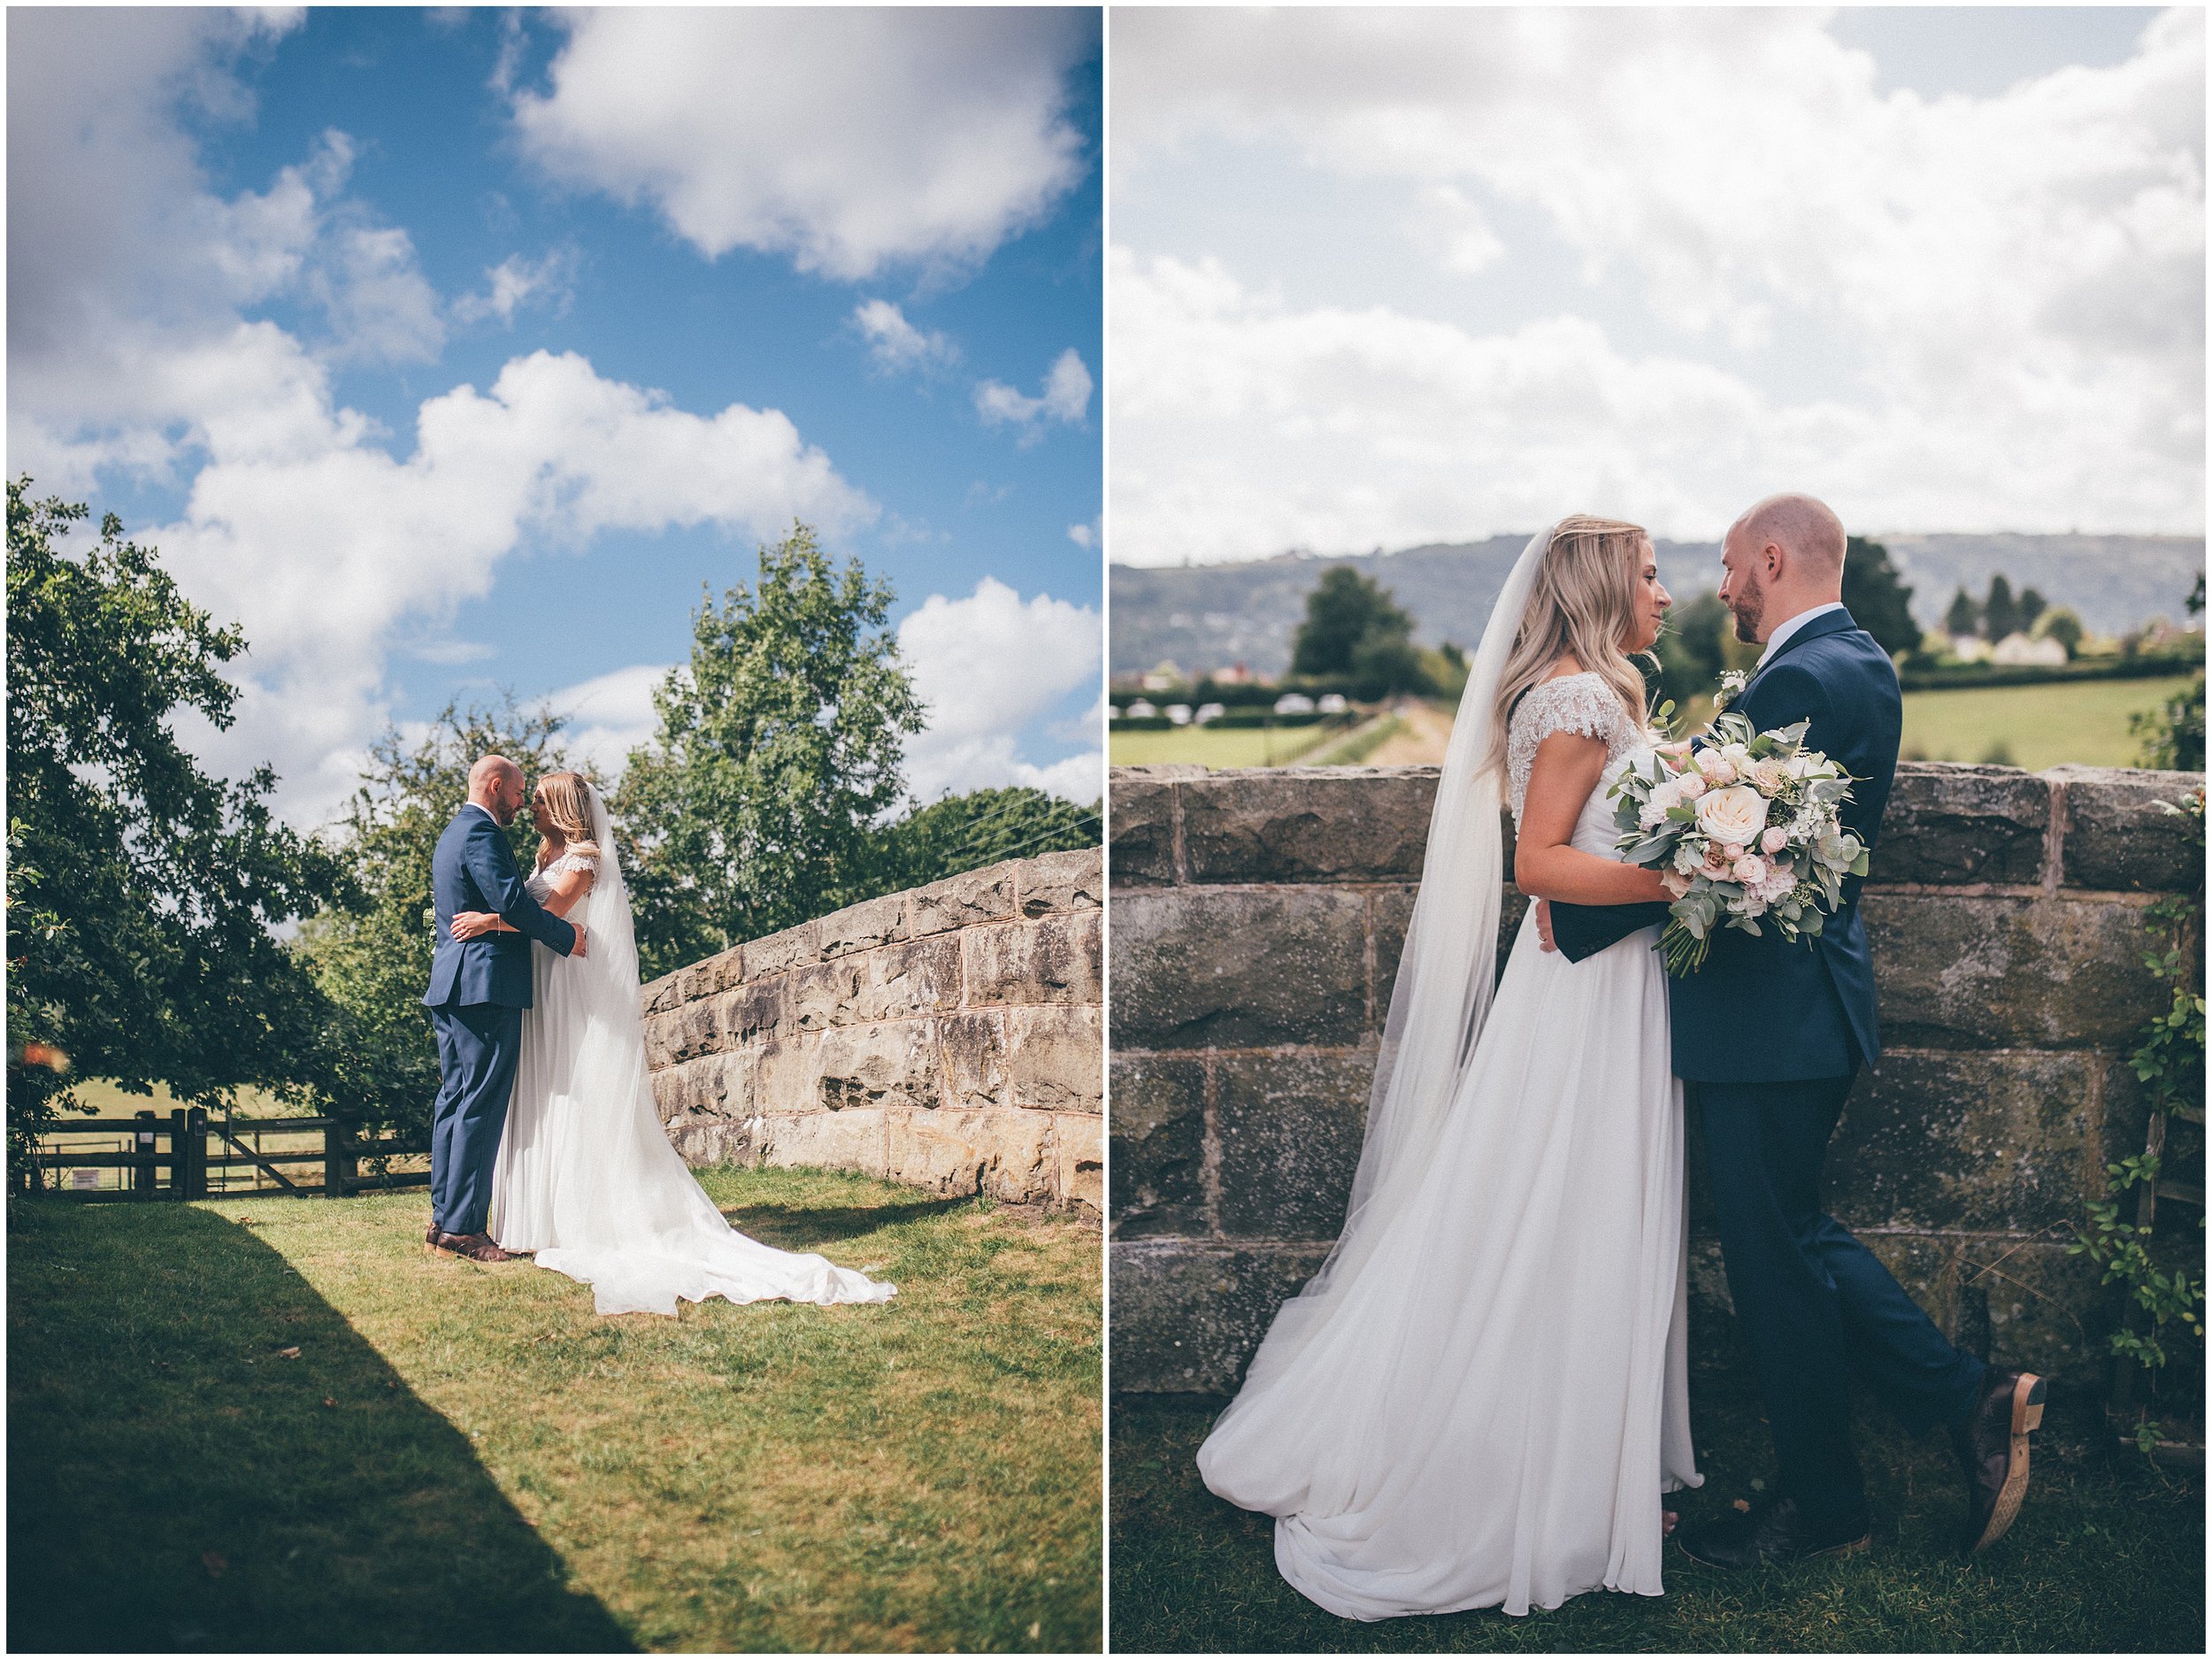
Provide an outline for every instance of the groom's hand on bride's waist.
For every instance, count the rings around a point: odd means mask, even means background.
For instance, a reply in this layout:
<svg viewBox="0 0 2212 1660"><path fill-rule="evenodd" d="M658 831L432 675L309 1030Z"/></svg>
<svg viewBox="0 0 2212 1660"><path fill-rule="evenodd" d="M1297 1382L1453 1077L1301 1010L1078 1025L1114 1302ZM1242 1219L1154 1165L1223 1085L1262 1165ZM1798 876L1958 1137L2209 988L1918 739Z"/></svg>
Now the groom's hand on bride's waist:
<svg viewBox="0 0 2212 1660"><path fill-rule="evenodd" d="M1553 934L1548 900L1538 899L1533 903L1541 949L1548 952L1556 952L1557 947Z"/></svg>
<svg viewBox="0 0 2212 1660"><path fill-rule="evenodd" d="M586 930L584 925L580 922L571 922L574 938L570 955L576 957L583 957L587 956L587 947Z"/></svg>

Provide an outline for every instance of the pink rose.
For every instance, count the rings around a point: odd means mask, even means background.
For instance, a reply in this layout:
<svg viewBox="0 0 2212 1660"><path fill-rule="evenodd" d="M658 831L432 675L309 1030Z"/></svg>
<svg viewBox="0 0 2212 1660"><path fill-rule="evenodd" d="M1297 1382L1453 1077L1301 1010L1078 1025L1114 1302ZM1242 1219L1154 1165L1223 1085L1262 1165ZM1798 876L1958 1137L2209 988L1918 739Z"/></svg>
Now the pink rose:
<svg viewBox="0 0 2212 1660"><path fill-rule="evenodd" d="M1696 767L1709 783L1717 786L1731 785L1736 781L1736 769L1717 749L1709 749L1697 752L1695 758Z"/></svg>
<svg viewBox="0 0 2212 1660"><path fill-rule="evenodd" d="M1788 834L1786 828L1777 826L1766 828L1761 838L1761 848L1765 854L1771 855L1780 852L1788 843Z"/></svg>
<svg viewBox="0 0 2212 1660"><path fill-rule="evenodd" d="M1768 868L1764 861L1756 856L1747 854L1733 861L1732 870L1732 879L1747 887L1755 888L1764 880L1768 873Z"/></svg>
<svg viewBox="0 0 2212 1660"><path fill-rule="evenodd" d="M1719 880L1726 878L1731 863L1725 858L1718 844L1707 843L1700 872L1709 879Z"/></svg>
<svg viewBox="0 0 2212 1660"><path fill-rule="evenodd" d="M1674 782L1679 799L1686 802L1695 800L1704 793L1706 787L1703 778L1694 770L1681 774Z"/></svg>
<svg viewBox="0 0 2212 1660"><path fill-rule="evenodd" d="M1721 846L1721 856L1724 861L1732 866L1745 857L1747 850L1744 846L1731 842L1723 842Z"/></svg>
<svg viewBox="0 0 2212 1660"><path fill-rule="evenodd" d="M1693 885L1693 878L1673 870L1669 870L1662 873L1662 885L1673 898L1679 898L1690 891Z"/></svg>

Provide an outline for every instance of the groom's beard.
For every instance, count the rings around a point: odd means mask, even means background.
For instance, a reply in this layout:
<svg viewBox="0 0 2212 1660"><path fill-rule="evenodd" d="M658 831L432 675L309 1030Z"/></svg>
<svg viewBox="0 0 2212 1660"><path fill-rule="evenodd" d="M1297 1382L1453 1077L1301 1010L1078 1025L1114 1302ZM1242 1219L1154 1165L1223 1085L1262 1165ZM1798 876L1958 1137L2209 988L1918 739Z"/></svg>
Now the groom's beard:
<svg viewBox="0 0 2212 1660"><path fill-rule="evenodd" d="M1747 577L1745 583L1731 603L1737 640L1744 643L1761 643L1759 627L1764 607L1764 592Z"/></svg>

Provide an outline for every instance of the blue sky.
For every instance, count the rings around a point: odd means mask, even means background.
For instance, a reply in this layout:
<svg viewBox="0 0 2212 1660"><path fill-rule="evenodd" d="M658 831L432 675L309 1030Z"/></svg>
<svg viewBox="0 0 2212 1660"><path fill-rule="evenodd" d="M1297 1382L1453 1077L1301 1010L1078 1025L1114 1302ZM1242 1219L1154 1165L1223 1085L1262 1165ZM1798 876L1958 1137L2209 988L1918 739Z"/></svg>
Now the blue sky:
<svg viewBox="0 0 2212 1660"><path fill-rule="evenodd" d="M1139 564L1258 557L1295 547L1329 554L1526 530L1573 506L1632 517L1670 536L1709 538L1763 493L1811 489L1869 531L2200 531L2203 521L2203 12L2134 8L1618 8L1117 11L1112 30L1112 557Z"/></svg>
<svg viewBox="0 0 2212 1660"><path fill-rule="evenodd" d="M258 22L217 13L14 12L10 16L11 468L116 511L162 549L189 595L246 626L254 649L239 729L195 738L226 771L273 758L288 815L317 823L342 795L363 745L379 728L504 686L576 711L580 741L605 765L645 734L650 682L685 652L699 591L752 575L757 545L799 514L897 588L896 622L936 719L909 756L921 793L1020 781L1095 796L1100 481L1099 19L1088 12L530 14L326 8Z"/></svg>

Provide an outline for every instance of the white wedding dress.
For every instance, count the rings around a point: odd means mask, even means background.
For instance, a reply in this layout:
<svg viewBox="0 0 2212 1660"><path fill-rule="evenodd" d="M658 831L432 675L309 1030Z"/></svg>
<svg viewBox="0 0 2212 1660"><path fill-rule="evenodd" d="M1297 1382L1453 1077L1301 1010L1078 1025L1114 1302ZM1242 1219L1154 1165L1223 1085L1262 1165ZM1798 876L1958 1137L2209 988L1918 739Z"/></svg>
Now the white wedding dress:
<svg viewBox="0 0 2212 1660"><path fill-rule="evenodd" d="M741 1303L772 1299L822 1303L885 1302L896 1289L813 1254L778 1250L733 1230L670 1143L656 1111L644 1052L636 953L629 903L602 803L595 791L591 801L598 860L566 854L526 880L534 896L543 902L555 878L568 869L595 869L593 887L568 916L587 926L587 955L564 957L533 941L534 1006L524 1014L517 1080L495 1169L489 1230L503 1249L534 1252L537 1264L592 1285L598 1313L675 1313L678 1301L718 1296Z"/></svg>
<svg viewBox="0 0 2212 1660"><path fill-rule="evenodd" d="M1663 1491L1698 1484L1686 1407L1686 1259L1681 1089L1671 1069L1669 1000L1655 927L1641 930L1578 964L1541 949L1532 913L1518 930L1504 974L1419 1156L1399 1156L1372 1195L1355 1195L1354 1220L1323 1272L1283 1309L1197 1460L1208 1487L1240 1507L1276 1515L1276 1560L1286 1580L1324 1609L1362 1620L1491 1606L1518 1615L1596 1587L1662 1594ZM1612 858L1617 832L1605 789L1649 742L1600 676L1583 672L1547 681L1524 696L1509 728L1508 772L1517 822L1537 744L1552 732L1572 731L1605 739L1609 763L1574 826L1572 846ZM1478 938L1476 972L1486 975L1490 952Z"/></svg>

